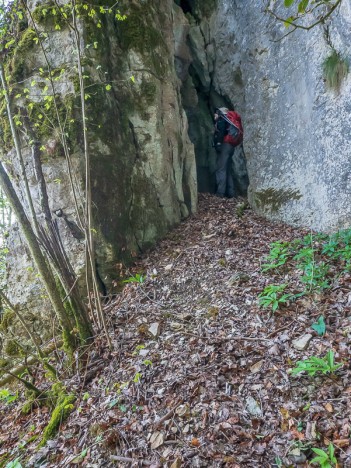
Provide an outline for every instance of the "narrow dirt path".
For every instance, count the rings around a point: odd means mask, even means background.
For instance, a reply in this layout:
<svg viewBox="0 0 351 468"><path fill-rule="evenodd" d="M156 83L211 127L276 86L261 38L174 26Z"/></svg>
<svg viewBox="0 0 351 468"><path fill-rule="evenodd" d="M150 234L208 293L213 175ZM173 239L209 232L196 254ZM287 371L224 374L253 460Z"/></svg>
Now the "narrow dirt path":
<svg viewBox="0 0 351 468"><path fill-rule="evenodd" d="M332 347L337 347L338 356L349 358L349 335L350 297L347 288L337 288L328 294L328 299L318 296L298 300L273 314L259 307L257 296L268 283L285 281L284 273L279 277L261 273L262 258L268 254L270 243L282 239L289 241L306 235L305 231L269 222L255 215L245 204L244 200L220 200L213 196L201 195L198 213L180 225L152 251L143 257L130 272L130 276L142 280L127 284L122 295L108 306L109 319L114 328L114 341L117 351L105 355L105 366L91 381L85 395L81 397L77 412L71 416L51 450L53 463L45 466L72 466L76 463L90 467L117 466L212 467L242 467L307 466L306 460L313 458L312 447L324 447L332 440L344 465L349 467L350 405L349 369L345 369L337 379L325 378L293 377L287 372L297 361L313 354L319 355ZM328 332L321 338L310 327L323 312ZM296 349L292 342L309 332L313 337L305 351ZM83 450L84 458L76 459Z"/></svg>

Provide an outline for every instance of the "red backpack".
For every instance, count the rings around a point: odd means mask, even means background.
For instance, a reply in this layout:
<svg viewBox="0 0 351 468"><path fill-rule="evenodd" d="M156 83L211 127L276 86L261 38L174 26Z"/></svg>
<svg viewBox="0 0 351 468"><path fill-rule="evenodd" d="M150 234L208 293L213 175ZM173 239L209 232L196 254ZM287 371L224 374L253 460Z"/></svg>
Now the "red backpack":
<svg viewBox="0 0 351 468"><path fill-rule="evenodd" d="M228 123L228 134L224 138L224 142L229 143L235 146L239 145L243 140L243 128L240 115L234 111L228 111L226 115L221 115Z"/></svg>

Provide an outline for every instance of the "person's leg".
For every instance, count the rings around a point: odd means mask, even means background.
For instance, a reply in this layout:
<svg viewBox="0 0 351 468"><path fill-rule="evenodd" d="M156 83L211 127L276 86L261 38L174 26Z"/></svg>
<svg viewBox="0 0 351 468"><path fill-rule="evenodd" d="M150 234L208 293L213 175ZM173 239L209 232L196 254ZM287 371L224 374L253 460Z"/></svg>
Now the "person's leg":
<svg viewBox="0 0 351 468"><path fill-rule="evenodd" d="M229 147L228 150L227 169L226 190L226 194L228 198L233 198L235 195L235 187L233 175L232 170L232 159L235 149L233 146L228 144Z"/></svg>
<svg viewBox="0 0 351 468"><path fill-rule="evenodd" d="M231 151L233 147L229 144L223 143L220 151L217 155L217 163L216 176L217 188L216 195L220 197L224 197L226 192L227 180L227 172L228 160L231 156Z"/></svg>

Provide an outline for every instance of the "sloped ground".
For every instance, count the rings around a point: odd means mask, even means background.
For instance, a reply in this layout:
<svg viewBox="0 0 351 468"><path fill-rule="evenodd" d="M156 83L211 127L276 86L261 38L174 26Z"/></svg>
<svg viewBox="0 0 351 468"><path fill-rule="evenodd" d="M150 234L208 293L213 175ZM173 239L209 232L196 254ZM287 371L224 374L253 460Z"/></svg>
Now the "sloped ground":
<svg viewBox="0 0 351 468"><path fill-rule="evenodd" d="M303 297L273 313L258 306L257 296L267 285L287 282L287 273L262 274L261 269L262 258L269 253L269 243L282 239L289 241L304 236L306 232L263 220L244 207L244 200L222 200L207 195L201 197L198 213L180 225L155 250L144 256L130 273L137 281L139 273L146 280L127 284L121 296L113 300L107 308L116 349L112 352L104 352L103 359L96 357L97 369L77 401L76 408L62 428L60 435L43 449L35 450L35 442L25 442L42 431L48 419L47 410L37 408L31 416L20 416L20 405L3 407L0 454L12 450L13 457L26 453L29 458L23 466L72 466L101 467L105 466L240 467L306 466L313 457L312 447L326 448L332 440L340 466L351 466L350 431L350 410L351 387L349 363L350 351L351 309L350 276L344 275L324 294ZM335 375L322 377L292 376L287 372L299 360L312 355L324 356L331 347L335 352L336 360L345 364ZM328 332L321 337L309 327L323 314ZM313 337L305 350L298 351L292 342L309 332ZM298 272L291 271L289 280L298 283ZM67 383L74 390L78 385L77 379ZM27 451L17 449L21 441Z"/></svg>

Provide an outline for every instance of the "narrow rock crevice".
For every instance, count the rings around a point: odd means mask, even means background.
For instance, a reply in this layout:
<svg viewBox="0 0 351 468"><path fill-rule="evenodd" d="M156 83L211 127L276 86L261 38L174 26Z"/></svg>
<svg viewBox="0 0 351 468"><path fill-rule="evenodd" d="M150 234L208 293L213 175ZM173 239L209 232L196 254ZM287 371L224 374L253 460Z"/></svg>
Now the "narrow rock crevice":
<svg viewBox="0 0 351 468"><path fill-rule="evenodd" d="M198 191L203 192L214 193L216 189L215 175L216 167L216 154L212 146L213 127L214 125L213 118L215 107L226 107L233 110L235 106L228 97L221 94L214 84L213 79L216 63L216 47L214 33L211 29L208 17L199 20L198 16L194 17L190 0L182 0L174 2L183 10L183 21L186 25L178 35L179 44L177 44L175 60L178 77L182 81L181 91L182 105L187 115L189 127L188 129L189 137L194 146L196 159ZM243 148L237 148L234 155L232 168L236 185L236 195L247 195L248 179ZM236 70L233 79L233 87L238 90L238 93L243 92L244 86L241 75L240 70Z"/></svg>

